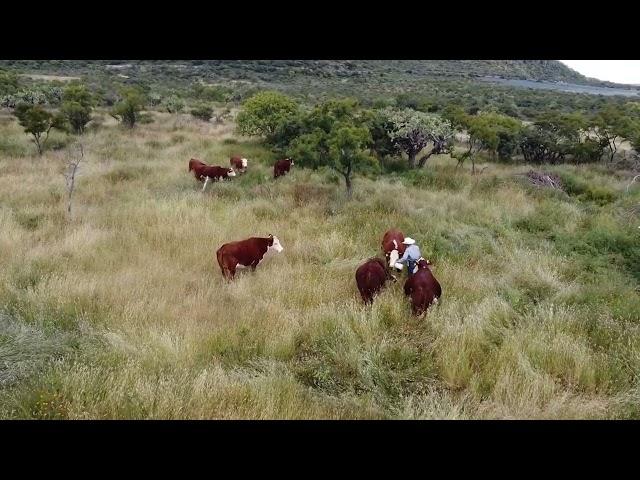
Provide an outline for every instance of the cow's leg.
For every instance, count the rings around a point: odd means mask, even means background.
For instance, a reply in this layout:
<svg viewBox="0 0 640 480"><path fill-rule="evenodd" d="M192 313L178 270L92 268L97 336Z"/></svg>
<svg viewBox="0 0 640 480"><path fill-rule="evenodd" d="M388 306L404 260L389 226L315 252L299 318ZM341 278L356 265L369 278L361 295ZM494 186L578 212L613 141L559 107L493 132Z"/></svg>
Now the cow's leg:
<svg viewBox="0 0 640 480"><path fill-rule="evenodd" d="M235 267L226 267L223 269L223 273L226 280L230 281L234 279L235 275Z"/></svg>
<svg viewBox="0 0 640 480"><path fill-rule="evenodd" d="M203 192L204 192L208 183L209 179L209 177L206 177L202 191Z"/></svg>

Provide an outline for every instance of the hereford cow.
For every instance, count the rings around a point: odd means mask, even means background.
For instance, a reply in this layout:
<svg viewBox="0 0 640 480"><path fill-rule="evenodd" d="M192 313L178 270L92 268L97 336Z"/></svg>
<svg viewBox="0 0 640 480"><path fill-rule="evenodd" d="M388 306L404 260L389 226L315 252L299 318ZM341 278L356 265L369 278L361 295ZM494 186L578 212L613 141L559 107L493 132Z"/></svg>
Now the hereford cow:
<svg viewBox="0 0 640 480"><path fill-rule="evenodd" d="M280 253L283 249L277 237L270 235L266 238L253 237L246 240L233 242L222 245L216 252L217 260L224 277L229 280L233 279L237 268L241 268L250 267L253 271L264 258L273 252Z"/></svg>
<svg viewBox="0 0 640 480"><path fill-rule="evenodd" d="M285 173L289 172L291 167L294 166L294 161L289 158L277 161L274 165L274 178L285 175Z"/></svg>
<svg viewBox="0 0 640 480"><path fill-rule="evenodd" d="M410 296L412 305L412 311L414 315L421 316L431 304L439 303L438 302L442 292L440 284L433 275L430 270L431 263L423 258L421 258L416 265L416 273L409 277L405 283L404 288L405 295Z"/></svg>
<svg viewBox="0 0 640 480"><path fill-rule="evenodd" d="M391 275L386 267L385 262L380 258L374 257L369 259L356 270L355 276L358 289L365 304L369 304L373 302L373 298L383 287L388 279L396 282L396 278Z"/></svg>
<svg viewBox="0 0 640 480"><path fill-rule="evenodd" d="M404 233L397 229L390 229L384 235L382 241L382 249L389 266L390 267L394 268L396 261L404 255L406 247L402 242L405 240Z"/></svg>
<svg viewBox="0 0 640 480"><path fill-rule="evenodd" d="M199 160L195 159L192 158L189 162L189 172L193 171L194 173L195 178L200 181L204 181L204 175L202 175L202 168L208 166L207 164Z"/></svg>
<svg viewBox="0 0 640 480"><path fill-rule="evenodd" d="M200 168L201 175L205 176L205 182L203 188L203 193L206 188L209 178L215 181L227 179L227 178L237 176L233 168L229 168L217 166L206 166Z"/></svg>
<svg viewBox="0 0 640 480"><path fill-rule="evenodd" d="M241 173L245 173L247 168L248 162L246 158L238 156L232 156L230 159L230 165L235 169Z"/></svg>

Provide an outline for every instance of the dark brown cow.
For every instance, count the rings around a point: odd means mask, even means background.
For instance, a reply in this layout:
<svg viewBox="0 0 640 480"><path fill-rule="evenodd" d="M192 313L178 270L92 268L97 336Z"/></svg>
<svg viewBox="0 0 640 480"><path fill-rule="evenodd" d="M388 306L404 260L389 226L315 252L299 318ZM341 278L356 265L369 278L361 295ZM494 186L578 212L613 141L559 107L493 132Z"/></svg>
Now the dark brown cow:
<svg viewBox="0 0 640 480"><path fill-rule="evenodd" d="M207 164L199 160L195 159L192 158L189 162L189 172L193 171L194 173L195 178L200 181L204 181L205 177L202 173L202 168L208 166Z"/></svg>
<svg viewBox="0 0 640 480"><path fill-rule="evenodd" d="M208 166L200 167L200 174L205 177L205 182L203 188L203 193L206 188L209 179L212 179L214 181L223 180L236 175L235 171L231 168L216 166Z"/></svg>
<svg viewBox="0 0 640 480"><path fill-rule="evenodd" d="M248 161L246 158L238 156L232 156L230 159L230 165L241 173L245 173L248 165Z"/></svg>
<svg viewBox="0 0 640 480"><path fill-rule="evenodd" d="M389 266L389 267L393 267L398 259L404 255L407 246L402 243L405 238L403 232L397 229L389 229L384 235L382 241L382 249Z"/></svg>
<svg viewBox="0 0 640 480"><path fill-rule="evenodd" d="M216 252L217 260L224 277L229 280L233 279L237 268L250 267L253 271L268 253L273 252L280 253L283 249L277 237L270 235L267 238L253 237L246 240L233 242L222 245Z"/></svg>
<svg viewBox="0 0 640 480"><path fill-rule="evenodd" d="M421 316L431 304L438 303L442 290L440 285L433 275L430 270L431 262L422 258L417 262L417 272L407 279L404 286L404 291L406 295L411 297L412 309L413 314L417 316Z"/></svg>
<svg viewBox="0 0 640 480"><path fill-rule="evenodd" d="M289 158L277 161L274 165L274 178L285 175L285 173L289 172L291 167L294 166L294 161Z"/></svg>
<svg viewBox="0 0 640 480"><path fill-rule="evenodd" d="M373 302L373 297L383 288L387 280L391 280L396 281L396 278L391 275L386 267L384 259L373 257L369 259L356 270L355 276L358 289L365 304L369 304Z"/></svg>

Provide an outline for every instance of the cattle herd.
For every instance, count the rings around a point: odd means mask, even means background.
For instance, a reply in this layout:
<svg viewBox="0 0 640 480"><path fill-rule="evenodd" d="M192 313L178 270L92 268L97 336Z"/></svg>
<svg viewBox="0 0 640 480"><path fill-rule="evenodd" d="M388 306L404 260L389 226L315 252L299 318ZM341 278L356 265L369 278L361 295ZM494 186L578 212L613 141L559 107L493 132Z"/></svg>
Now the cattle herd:
<svg viewBox="0 0 640 480"><path fill-rule="evenodd" d="M383 288L388 281L396 282L397 278L391 273L396 270L396 262L405 253L404 235L400 230L392 229L383 234L382 249L385 259L374 257L370 258L357 268L355 275L357 287L365 304L371 304L374 298ZM271 253L279 253L284 250L277 237L270 235L266 237L252 237L248 239L224 244L216 251L216 257L224 278L228 280L234 279L237 269L249 268L253 271ZM416 264L413 274L409 276L404 285L404 294L410 298L413 314L417 316L424 314L430 305L438 303L442 292L440 285L431 272L432 263L421 257ZM248 159L238 156L231 156L230 161L231 167L212 166L194 158L189 161L189 172L193 171L196 179L204 183L203 192L210 179L214 181L226 180L236 176L236 170L241 174L247 171ZM294 163L291 158L279 160L274 164L274 179L282 176L289 172Z"/></svg>
<svg viewBox="0 0 640 480"><path fill-rule="evenodd" d="M209 165L197 159L192 158L189 162L189 172L193 171L196 179L204 183L202 191L204 192L208 184L209 180L216 181L226 180L236 176L236 170L241 174L247 172L248 162L246 158L238 156L231 156L230 161L231 168L225 167ZM282 176L289 172L294 163L293 159L287 158L277 161L274 165L274 179Z"/></svg>

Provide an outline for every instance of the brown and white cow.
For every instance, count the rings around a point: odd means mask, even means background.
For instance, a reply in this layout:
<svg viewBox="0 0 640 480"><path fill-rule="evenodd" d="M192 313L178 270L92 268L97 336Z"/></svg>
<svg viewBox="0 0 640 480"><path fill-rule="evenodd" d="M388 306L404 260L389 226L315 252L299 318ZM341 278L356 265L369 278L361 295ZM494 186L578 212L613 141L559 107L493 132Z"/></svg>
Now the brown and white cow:
<svg viewBox="0 0 640 480"><path fill-rule="evenodd" d="M205 182L203 188L203 193L206 188L209 178L215 181L227 179L227 178L237 176L233 168L222 167L218 166L208 166L208 165L200 168L200 172L205 178Z"/></svg>
<svg viewBox="0 0 640 480"><path fill-rule="evenodd" d="M246 158L238 156L232 156L230 159L230 165L239 172L241 173L245 173L248 165L248 161Z"/></svg>
<svg viewBox="0 0 640 480"><path fill-rule="evenodd" d="M204 176L202 172L203 167L209 166L207 164L199 160L192 158L189 162L189 172L193 171L194 173L195 178L200 181L204 181Z"/></svg>
<svg viewBox="0 0 640 480"><path fill-rule="evenodd" d="M291 167L294 166L294 161L289 158L278 160L274 165L274 179L279 177L285 175L285 173L289 172Z"/></svg>
<svg viewBox="0 0 640 480"><path fill-rule="evenodd" d="M417 316L424 314L430 305L438 303L442 290L440 285L433 275L430 269L431 263L422 257L417 263L415 273L406 280L404 287L404 294L411 297L412 310L413 314Z"/></svg>
<svg viewBox="0 0 640 480"><path fill-rule="evenodd" d="M389 229L384 235L382 241L382 250L388 263L389 267L394 268L396 261L404 255L407 246L403 242L405 238L403 232L397 229Z"/></svg>
<svg viewBox="0 0 640 480"><path fill-rule="evenodd" d="M241 268L250 267L253 271L264 258L272 253L280 253L283 249L277 237L270 235L266 238L258 237L252 237L246 240L231 242L223 245L217 250L216 255L218 263L222 271L223 276L229 280L233 279L237 268Z"/></svg>
<svg viewBox="0 0 640 480"><path fill-rule="evenodd" d="M388 279L396 282L396 278L391 275L384 262L381 258L373 257L357 268L355 276L358 289L365 304L371 304L374 297L384 286Z"/></svg>

